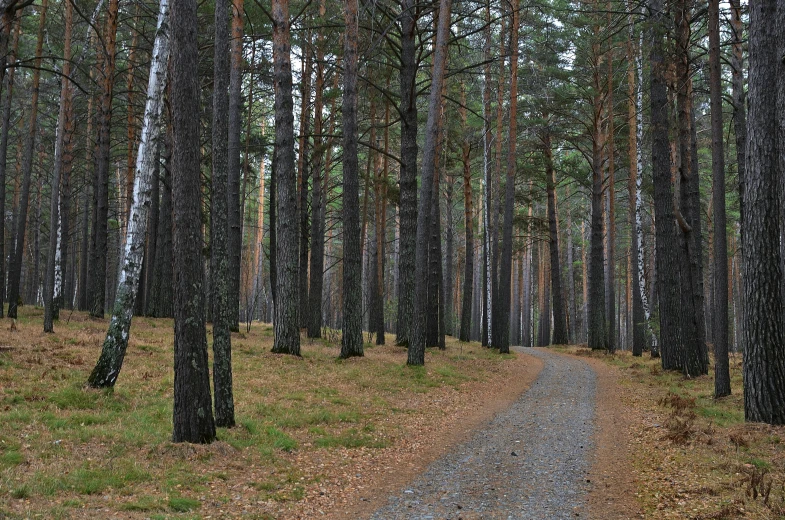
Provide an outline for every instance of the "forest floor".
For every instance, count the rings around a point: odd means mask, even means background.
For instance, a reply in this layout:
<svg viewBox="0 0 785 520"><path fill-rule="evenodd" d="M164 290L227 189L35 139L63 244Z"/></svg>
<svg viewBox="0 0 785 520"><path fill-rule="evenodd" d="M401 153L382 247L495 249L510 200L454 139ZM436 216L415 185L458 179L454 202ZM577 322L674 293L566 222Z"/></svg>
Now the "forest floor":
<svg viewBox="0 0 785 520"><path fill-rule="evenodd" d="M508 409L534 381L544 364L531 355L505 355L448 339L447 351L428 350L425 367L406 367L403 347L367 345L365 358L338 361L340 334L332 332L322 341L303 340L303 358L271 354L272 327L255 323L249 333L233 334L235 398L238 427L218 430L219 441L207 446L171 444L172 370L172 320L135 318L124 368L114 391L86 390L83 384L100 350L107 322L64 311L53 335L41 333L42 309L24 308L13 333L8 319L0 321L0 518L223 518L350 519L368 517L451 448L467 440L498 413ZM712 399L713 379L709 376L686 380L679 374L661 372L658 359L634 358L625 352L605 356L576 346L548 349L586 361L597 375L594 450L589 471L587 501L589 518L785 519L785 428L743 423L740 357L732 358L733 396L719 400Z"/></svg>
<svg viewBox="0 0 785 520"><path fill-rule="evenodd" d="M716 520L743 518L748 519L785 519L785 428L744 422L741 356L736 354L731 357L732 396L720 399L713 399L713 376L686 379L679 373L661 371L660 359L652 359L647 353L636 359L628 351L609 355L579 347L560 347L552 350L577 356L589 362L598 374L598 432L597 447L590 477L594 484L589 496L589 510L591 518L630 518Z"/></svg>
<svg viewBox="0 0 785 520"><path fill-rule="evenodd" d="M125 364L113 391L88 390L83 385L99 353L108 322L64 311L52 334L42 334L42 309L22 308L17 331L10 331L11 320L0 320L0 519L33 518L357 518L371 513L388 494L394 493L446 451L500 411L508 408L533 381L543 363L527 355L502 355L474 344L461 344L448 338L447 351L427 350L425 367L407 367L405 348L366 345L366 357L339 361L340 335L331 331L324 341L303 340L303 358L271 354L272 328L256 322L249 333L233 334L234 395L238 427L218 430L218 442L205 446L170 443L173 387L172 320L135 318Z"/></svg>

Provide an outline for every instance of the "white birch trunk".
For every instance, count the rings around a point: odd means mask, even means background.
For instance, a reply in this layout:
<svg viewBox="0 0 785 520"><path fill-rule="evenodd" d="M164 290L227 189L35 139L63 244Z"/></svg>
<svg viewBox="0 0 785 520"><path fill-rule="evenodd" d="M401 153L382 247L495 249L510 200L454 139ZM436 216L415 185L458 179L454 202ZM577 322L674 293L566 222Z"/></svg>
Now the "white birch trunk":
<svg viewBox="0 0 785 520"><path fill-rule="evenodd" d="M646 289L644 273L644 255L642 221L642 177L643 167L641 142L643 142L643 123L642 119L643 107L643 72L642 61L643 35L641 31L638 51L635 61L638 79L636 87L636 105L637 161L638 175L636 181L636 193L635 210L637 259L639 274L639 290L647 328L651 337L651 347L655 352L657 348L657 338L651 326L651 314Z"/></svg>
<svg viewBox="0 0 785 520"><path fill-rule="evenodd" d="M161 0L151 62L143 124L137 156L132 206L126 232L124 254L113 311L100 358L87 382L94 387L112 387L119 374L126 350L135 300L139 286L149 209L151 204L152 178L156 158L156 144L160 136L169 49L168 0Z"/></svg>

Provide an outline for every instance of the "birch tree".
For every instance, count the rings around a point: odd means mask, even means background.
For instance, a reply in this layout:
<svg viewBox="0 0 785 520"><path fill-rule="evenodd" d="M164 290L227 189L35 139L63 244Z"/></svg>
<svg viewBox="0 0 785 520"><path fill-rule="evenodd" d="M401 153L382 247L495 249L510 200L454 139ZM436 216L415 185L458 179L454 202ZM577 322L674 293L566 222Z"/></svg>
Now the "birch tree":
<svg viewBox="0 0 785 520"><path fill-rule="evenodd" d="M161 132L167 65L170 51L168 18L169 14L168 0L160 0L156 34L153 47L142 132L137 153L132 206L126 233L124 257L114 307L100 357L88 380L89 385L96 388L114 386L121 369L126 351L135 301L139 287L149 210L151 205L152 177L158 157L156 151Z"/></svg>

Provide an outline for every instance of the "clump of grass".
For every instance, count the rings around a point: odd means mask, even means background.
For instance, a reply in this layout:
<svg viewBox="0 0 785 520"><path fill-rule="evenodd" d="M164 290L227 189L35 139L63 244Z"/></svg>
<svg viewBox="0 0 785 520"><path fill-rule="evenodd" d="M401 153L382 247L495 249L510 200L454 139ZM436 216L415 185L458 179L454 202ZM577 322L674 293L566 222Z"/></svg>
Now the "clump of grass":
<svg viewBox="0 0 785 520"><path fill-rule="evenodd" d="M189 512L200 507L201 507L201 502L197 500L184 497L171 497L168 502L168 505L170 509L176 512Z"/></svg>
<svg viewBox="0 0 785 520"><path fill-rule="evenodd" d="M123 511L144 512L165 511L166 507L160 500L147 496L142 496L136 500L119 505L119 509Z"/></svg>
<svg viewBox="0 0 785 520"><path fill-rule="evenodd" d="M0 467L5 466L16 466L23 463L25 459L23 455L19 451L12 449L0 454Z"/></svg>
<svg viewBox="0 0 785 520"><path fill-rule="evenodd" d="M16 499L24 499L29 498L32 494L31 490L29 485L24 484L12 490L11 496Z"/></svg>

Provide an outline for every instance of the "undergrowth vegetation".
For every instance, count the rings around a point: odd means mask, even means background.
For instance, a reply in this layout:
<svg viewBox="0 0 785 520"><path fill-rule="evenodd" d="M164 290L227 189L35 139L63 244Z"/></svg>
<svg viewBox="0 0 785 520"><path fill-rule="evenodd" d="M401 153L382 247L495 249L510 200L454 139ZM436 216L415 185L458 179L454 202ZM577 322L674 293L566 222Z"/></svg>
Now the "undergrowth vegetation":
<svg viewBox="0 0 785 520"><path fill-rule="evenodd" d="M630 392L620 397L638 417L638 426L633 428L631 443L632 455L640 476L638 498L650 518L687 518L699 520L716 520L741 518L772 519L785 519L785 428L744 422L741 354L731 354L732 395L718 400L713 397L714 383L712 376L687 379L681 373L661 371L659 359L652 359L647 352L643 357L635 358L628 352L618 352L612 355L583 348L570 347L558 349L577 355L599 359L621 370L620 382Z"/></svg>
<svg viewBox="0 0 785 520"><path fill-rule="evenodd" d="M123 517L154 518L188 518L233 505L239 495L252 505L257 518L275 517L276 506L301 499L308 486L316 485L330 468L318 468L307 473L298 470L301 456L317 460L325 450L380 450L403 439L402 419L418 418L423 397L435 392L462 392L465 383L489 380L510 357L470 344L449 343L446 351L428 351L426 367L407 367L405 349L396 346L368 347L364 359L337 360L340 343L303 340L303 358L271 354L272 332L270 325L254 324L250 332L233 335L235 398L238 426L218 431L219 441L209 446L171 444L173 367L171 320L135 318L124 368L114 390L90 390L83 386L99 352L107 322L89 319L83 314L63 311L54 336L40 333L41 309L23 308L16 333L9 330L9 322L0 322L0 507L0 518L104 517L107 509Z"/></svg>

